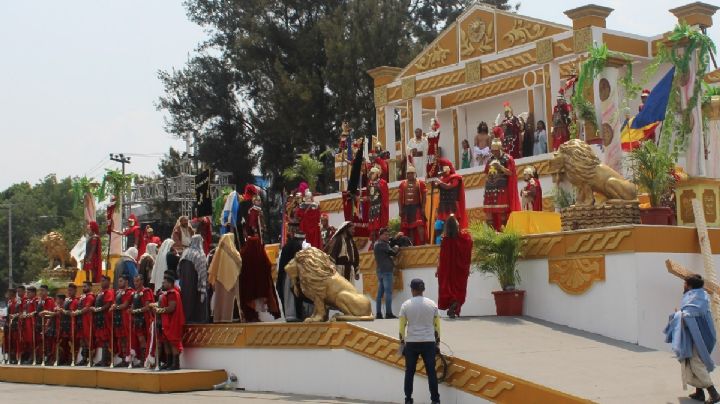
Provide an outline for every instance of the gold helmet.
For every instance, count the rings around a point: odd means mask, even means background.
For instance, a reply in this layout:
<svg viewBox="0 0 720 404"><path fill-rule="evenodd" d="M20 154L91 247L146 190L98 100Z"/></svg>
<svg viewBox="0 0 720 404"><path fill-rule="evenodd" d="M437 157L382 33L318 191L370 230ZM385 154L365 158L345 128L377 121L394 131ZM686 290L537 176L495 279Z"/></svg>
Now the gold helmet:
<svg viewBox="0 0 720 404"><path fill-rule="evenodd" d="M502 141L499 139L496 138L492 140L490 148L492 149L490 150L502 150Z"/></svg>

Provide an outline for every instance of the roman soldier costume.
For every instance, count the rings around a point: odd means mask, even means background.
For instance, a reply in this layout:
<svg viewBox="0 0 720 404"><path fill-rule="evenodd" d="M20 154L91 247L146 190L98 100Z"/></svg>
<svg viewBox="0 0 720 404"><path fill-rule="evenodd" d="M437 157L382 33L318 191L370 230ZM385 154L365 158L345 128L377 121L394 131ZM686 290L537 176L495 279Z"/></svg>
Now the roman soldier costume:
<svg viewBox="0 0 720 404"><path fill-rule="evenodd" d="M484 210L486 214L486 218L498 232L500 231L506 222L510 212L520 210L520 204L517 192L517 177L514 159L509 155L502 151L501 143L497 140L493 140L491 147L493 155L485 168L485 172L487 175L484 198ZM509 172L505 173L502 168Z"/></svg>
<svg viewBox="0 0 720 404"><path fill-rule="evenodd" d="M416 171L412 166L408 168L408 174L413 174L412 179L407 179L402 181L399 186L399 191L398 202L400 218L400 228L403 233L413 241L413 245L422 245L426 243L427 237L427 220L425 215L426 187L424 181L420 180L415 177Z"/></svg>

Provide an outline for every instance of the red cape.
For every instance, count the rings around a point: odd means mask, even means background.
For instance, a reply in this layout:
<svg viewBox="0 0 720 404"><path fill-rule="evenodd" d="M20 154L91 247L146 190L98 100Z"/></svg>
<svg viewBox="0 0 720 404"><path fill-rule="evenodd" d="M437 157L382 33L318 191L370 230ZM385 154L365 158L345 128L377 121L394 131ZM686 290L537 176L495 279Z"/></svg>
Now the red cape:
<svg viewBox="0 0 720 404"><path fill-rule="evenodd" d="M533 202L533 210L536 211L542 211L543 209L543 201L542 190L541 185L539 179L535 178L536 186L536 190Z"/></svg>
<svg viewBox="0 0 720 404"><path fill-rule="evenodd" d="M508 189L507 193L510 212L522 210L518 189L518 183L517 172L515 162L511 155L509 156L507 169L508 169L512 172L508 177Z"/></svg>
<svg viewBox="0 0 720 404"><path fill-rule="evenodd" d="M181 351L182 351L182 340L184 332L185 318L182 300L179 291L175 286L161 295L160 300L160 307L168 307L170 301L176 301L176 307L174 313L161 314L162 328L162 336L170 343Z"/></svg>
<svg viewBox="0 0 720 404"><path fill-rule="evenodd" d="M242 260L242 270L240 274L240 291L241 307L246 321L259 321L258 314L254 306L255 299L265 299L270 313L276 318L280 318L280 311L271 271L271 264L264 247L258 237L248 237L246 243L240 251Z"/></svg>
<svg viewBox="0 0 720 404"><path fill-rule="evenodd" d="M468 221L466 209L464 184L462 175L455 173L454 169L451 169L451 174L447 176L440 177L440 180L446 184L451 182L454 180L458 180L458 207L455 216L459 223L461 229L466 229L468 226Z"/></svg>
<svg viewBox="0 0 720 404"><path fill-rule="evenodd" d="M437 273L439 288L438 308L442 310L447 310L453 302L457 302L457 308L456 313L460 314L460 310L466 299L467 285L471 261L472 249L473 242L469 234L465 231L461 231L458 237L453 238L444 236L441 242L439 262Z"/></svg>
<svg viewBox="0 0 720 404"><path fill-rule="evenodd" d="M297 214L300 219L300 229L305 235L306 241L314 247L322 250L322 243L320 231L320 219L321 213L319 207L304 209L298 208L298 212Z"/></svg>
<svg viewBox="0 0 720 404"><path fill-rule="evenodd" d="M408 230L418 227L422 227L422 229L425 233L425 236L421 239L418 234L414 234L413 245L420 245L428 239L427 232L426 222L424 218L427 194L425 182L418 179L417 181L419 190L420 207L416 213L415 222L408 223L403 221L405 217L402 213L405 205L406 204L405 199L407 184L407 180L404 180L400 183L399 188L398 203L401 220L401 229L407 236Z"/></svg>
<svg viewBox="0 0 720 404"><path fill-rule="evenodd" d="M375 230L379 230L380 228L387 227L389 220L389 192L387 182L382 179L378 179L378 187L380 191L381 201L381 208L380 217L376 219L369 223L369 227L371 231ZM369 202L367 208L369 211Z"/></svg>

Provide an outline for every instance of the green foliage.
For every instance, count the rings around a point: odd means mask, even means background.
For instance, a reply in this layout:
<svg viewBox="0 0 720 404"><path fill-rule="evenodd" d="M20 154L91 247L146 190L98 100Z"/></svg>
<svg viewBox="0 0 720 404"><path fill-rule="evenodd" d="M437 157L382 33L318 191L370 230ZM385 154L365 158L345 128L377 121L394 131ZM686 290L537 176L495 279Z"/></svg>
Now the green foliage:
<svg viewBox="0 0 720 404"><path fill-rule="evenodd" d="M63 235L70 249L75 244L84 231L83 208L75 202L72 195L73 183L71 177L58 180L56 176L51 174L37 184L21 183L13 185L0 193L0 206L10 204L12 208L13 280L17 283L34 281L42 268L47 267L47 260L40 242L41 237L51 231L56 231ZM6 289L8 281L8 220L7 209L0 209L0 294Z"/></svg>
<svg viewBox="0 0 720 404"><path fill-rule="evenodd" d="M401 223L400 218L396 217L397 218L390 219L388 222L388 228L392 234L395 234L399 232L401 228Z"/></svg>
<svg viewBox="0 0 720 404"><path fill-rule="evenodd" d="M720 87L716 86L712 86L707 84L703 82L703 89L704 87L702 102L702 106L704 107L710 104L711 98L714 96L720 96Z"/></svg>
<svg viewBox="0 0 720 404"><path fill-rule="evenodd" d="M121 170L115 169L106 169L106 173L103 178L103 181L100 187L99 195L100 195L99 199L104 199L108 194L117 198L116 203L117 208L115 209L121 210L122 204L122 196L128 194L129 194L133 182L137 177L137 175L132 173L123 174Z"/></svg>
<svg viewBox="0 0 720 404"><path fill-rule="evenodd" d="M711 52L715 52L715 47L711 39L699 31L684 23L681 23L675 27L667 39L673 44L669 47L660 45L656 59L659 63L671 63L676 69L670 94L664 122L660 136L660 145L663 150L670 153L675 162L680 154L687 149L692 128L692 112L698 102L702 88L703 74L696 74L692 86L693 92L684 109L682 105L681 80L685 79L689 73L690 69L691 56L697 51L698 56L697 67L697 72L705 72L708 66Z"/></svg>
<svg viewBox="0 0 720 404"><path fill-rule="evenodd" d="M630 154L630 160L634 168L633 177L633 182L643 191L647 192L649 196L651 206L656 207L660 206L661 197L667 192L673 181L671 173L674 167L674 161L671 155L657 146L653 141L646 141L639 147L633 150Z"/></svg>
<svg viewBox="0 0 720 404"><path fill-rule="evenodd" d="M291 181L302 179L308 183L309 189L313 192L315 192L318 177L323 171L324 167L323 163L311 157L308 153L303 154L299 154L295 161L294 165L285 169L283 172L283 176L286 180Z"/></svg>
<svg viewBox="0 0 720 404"><path fill-rule="evenodd" d="M213 202L213 224L220 224L221 215L224 207L225 202L225 198L234 190L229 187L224 187L220 192L217 198Z"/></svg>
<svg viewBox="0 0 720 404"><path fill-rule="evenodd" d="M82 177L76 177L72 179L72 191L74 198L75 203L81 203L85 194L88 193L95 196L99 194L99 185L94 179L84 176Z"/></svg>
<svg viewBox="0 0 720 404"><path fill-rule="evenodd" d="M585 92L592 84L594 80L602 71L605 67L610 56L616 56L616 54L609 51L606 44L603 44L589 48L588 59L583 62L580 69L576 83L574 92L571 98L571 103L578 117L588 123L591 123L595 128L599 127L594 105L585 96Z"/></svg>
<svg viewBox="0 0 720 404"><path fill-rule="evenodd" d="M481 273L490 274L496 276L503 291L507 290L517 285L521 281L517 266L517 261L522 255L524 240L518 232L506 228L501 232L497 232L485 223L477 222L471 224L469 230L473 240L473 259L474 269Z"/></svg>
<svg viewBox="0 0 720 404"><path fill-rule="evenodd" d="M575 196L574 192L565 190L565 189L559 186L555 185L551 193L553 197L554 205L555 209L563 209L569 207L575 203Z"/></svg>

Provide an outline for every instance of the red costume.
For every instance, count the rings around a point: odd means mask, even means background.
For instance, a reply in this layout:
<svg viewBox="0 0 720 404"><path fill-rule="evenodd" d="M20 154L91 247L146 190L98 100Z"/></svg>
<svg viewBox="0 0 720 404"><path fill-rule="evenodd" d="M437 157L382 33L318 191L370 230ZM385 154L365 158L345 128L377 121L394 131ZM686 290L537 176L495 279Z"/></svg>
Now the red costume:
<svg viewBox="0 0 720 404"><path fill-rule="evenodd" d="M553 113L552 118L553 122L552 133L552 150L555 151L564 143L570 139L569 126L571 122L570 113L571 115L572 107L564 100L564 93L562 89L558 97L558 101L556 105L553 109Z"/></svg>
<svg viewBox="0 0 720 404"><path fill-rule="evenodd" d="M90 347L91 328L93 327L93 313L90 311L80 315L80 319L76 319L76 338L82 339L86 348ZM95 296L92 292L90 293L81 295L77 305L79 311L87 308L91 308L95 306Z"/></svg>
<svg viewBox="0 0 720 404"><path fill-rule="evenodd" d="M443 235L440 248L439 264L437 269L437 273L439 289L438 308L442 310L449 310L452 306L452 314L460 314L461 308L466 299L467 285L469 275L471 260L473 242L471 237L465 229L455 236Z"/></svg>
<svg viewBox="0 0 720 404"><path fill-rule="evenodd" d="M3 330L4 334L3 343L3 352L9 354L11 358L16 351L16 347L17 339L16 335L17 331L16 332L17 319L11 320L11 316L15 314L17 297L15 297L10 299L6 302L7 306L7 310L8 318L7 322Z"/></svg>
<svg viewBox="0 0 720 404"><path fill-rule="evenodd" d="M209 253L212 241L212 222L210 216L207 216L196 219L198 224L198 229L197 233L201 235L203 239L203 248L206 255ZM159 237L153 237L157 238L157 242L152 241L159 246L161 245L161 241Z"/></svg>
<svg viewBox="0 0 720 404"><path fill-rule="evenodd" d="M439 190L440 188L439 203L437 214L437 219L444 221L453 213L456 217L462 230L468 227L468 220L465 205L465 195L464 184L462 176L456 173L453 164L447 159L442 158L438 160L444 172L440 178ZM445 168L448 167L447 172Z"/></svg>
<svg viewBox="0 0 720 404"><path fill-rule="evenodd" d="M299 221L299 228L305 235L305 240L314 247L321 249L323 245L320 228L320 221L321 213L318 204L311 201L309 202L305 201L296 209L296 217Z"/></svg>
<svg viewBox="0 0 720 404"><path fill-rule="evenodd" d="M492 155L486 166L484 171L487 175L484 198L484 204L483 208L487 219L492 219L493 226L498 232L504 226L510 213L521 209L517 187L517 177L516 168L514 160L510 155L501 152L500 156ZM494 167L496 163L510 171L509 175L504 174Z"/></svg>
<svg viewBox="0 0 720 404"><path fill-rule="evenodd" d="M118 289L115 292L115 298L114 302L117 310L113 310L113 323L114 331L115 352L120 354L123 359L129 355L128 337L130 334L130 305L134 291L133 289L130 288ZM122 305L126 305L125 309L118 309ZM126 337L125 341L121 340Z"/></svg>
<svg viewBox="0 0 720 404"><path fill-rule="evenodd" d="M60 362L65 363L70 363L72 359L71 356L72 347L74 346L75 355L80 347L77 342L79 338L78 330L75 324L76 322L76 317L62 313L58 313L59 318L58 321L60 348L63 353L63 356ZM77 297L66 297L62 304L62 310L64 311L71 312L77 310L79 301ZM72 328L75 328L74 338L75 336L74 344L72 340L73 334Z"/></svg>
<svg viewBox="0 0 720 404"><path fill-rule="evenodd" d="M520 136L521 129L519 119L513 113L509 103L505 101L504 105L505 111L505 116L500 125L504 133L504 137L502 138L503 150L513 158L518 158L522 157L522 148Z"/></svg>
<svg viewBox="0 0 720 404"><path fill-rule="evenodd" d="M162 292L159 298L159 308L167 308L173 300L176 304L175 309L172 313L161 313L162 330L160 336L160 341L169 343L181 353L183 350L182 341L184 332L185 316L179 291L175 286L169 290Z"/></svg>
<svg viewBox="0 0 720 404"><path fill-rule="evenodd" d="M132 221L132 225L125 230L122 235L126 237L126 249L135 246L137 249L140 256L144 251L141 252L142 245L141 230L136 217L134 214L130 214L128 221Z"/></svg>
<svg viewBox="0 0 720 404"><path fill-rule="evenodd" d="M428 160L426 166L426 178L432 178L437 177L440 173L440 169L437 158L439 154L440 128L440 124L435 118L431 118L431 131L427 134L428 148Z"/></svg>
<svg viewBox="0 0 720 404"><path fill-rule="evenodd" d="M37 298L26 298L25 300L24 309L25 313L31 316L24 319L22 323L23 327L23 332L22 336L23 344L23 351L29 355L28 359L32 361L33 355L33 339L35 342L34 346L36 350L40 343L39 339L35 337L35 326L38 321L36 317L37 302Z"/></svg>
<svg viewBox="0 0 720 404"><path fill-rule="evenodd" d="M367 193L366 189L358 190L360 196L355 198L351 197L350 193L346 191L342 192L343 210L345 221L353 222L355 229L355 236L362 237L369 237L368 220L368 203L364 199Z"/></svg>
<svg viewBox="0 0 720 404"><path fill-rule="evenodd" d="M321 213L321 219L320 234L323 248L328 243L335 233L336 229L334 226L329 226L329 217L327 213Z"/></svg>
<svg viewBox="0 0 720 404"><path fill-rule="evenodd" d="M400 220L400 230L413 241L413 245L422 245L426 243L427 237L427 220L425 216L426 190L425 182L416 178L414 181L404 180L400 183L399 188L398 201Z"/></svg>
<svg viewBox="0 0 720 404"><path fill-rule="evenodd" d="M246 322L259 322L258 311L259 307L256 307L256 300L261 299L265 300L269 311L276 319L280 317L280 311L277 296L272 278L272 265L262 244L258 237L249 237L240 252L243 264L243 269L240 274L240 295L242 314Z"/></svg>
<svg viewBox="0 0 720 404"><path fill-rule="evenodd" d="M367 188L368 208L368 229L370 236L371 245L377 238L378 233L381 228L387 227L389 220L389 194L387 183L383 179L376 177L376 179L369 181ZM377 171L375 175L380 175Z"/></svg>
<svg viewBox="0 0 720 404"><path fill-rule="evenodd" d="M539 180L533 177L531 177L527 182L523 190L525 194L523 197L523 210L534 211L542 211L542 192L541 185Z"/></svg>
<svg viewBox="0 0 720 404"><path fill-rule="evenodd" d="M90 222L89 225L92 233L88 238L86 245L86 250L83 265L83 270L90 275L87 279L95 283L99 282L102 275L102 243L99 234L99 225L95 222Z"/></svg>
<svg viewBox="0 0 720 404"><path fill-rule="evenodd" d="M54 298L49 297L43 298L38 296L36 306L36 334L37 356L37 361L42 363L42 358L54 353L55 349L55 344L57 337L57 319L54 317L46 317L39 314L44 311L54 312L56 307ZM42 351L43 347L43 338L45 342L44 346L45 352Z"/></svg>
<svg viewBox="0 0 720 404"><path fill-rule="evenodd" d="M132 314L133 327L132 344L139 353L138 357L144 361L149 353L153 351L154 347L146 347L146 352L139 352L140 347L138 337L145 337L146 346L150 344L150 337L152 333L150 328L152 327L153 316L152 311L148 310L142 313ZM138 310L143 308L154 302L154 295L151 289L144 287L144 288L133 292L132 297L131 310Z"/></svg>
<svg viewBox="0 0 720 404"><path fill-rule="evenodd" d="M111 313L108 309L94 313L94 325L92 333L94 341L93 342L93 346L97 348L103 348L107 347L110 341L110 329L113 319ZM99 309L107 305L111 305L115 300L115 293L113 289L109 289L99 291L94 302L95 306L94 307Z"/></svg>

